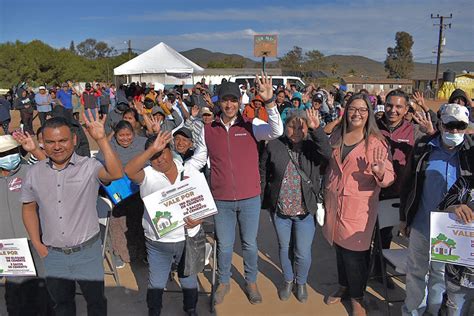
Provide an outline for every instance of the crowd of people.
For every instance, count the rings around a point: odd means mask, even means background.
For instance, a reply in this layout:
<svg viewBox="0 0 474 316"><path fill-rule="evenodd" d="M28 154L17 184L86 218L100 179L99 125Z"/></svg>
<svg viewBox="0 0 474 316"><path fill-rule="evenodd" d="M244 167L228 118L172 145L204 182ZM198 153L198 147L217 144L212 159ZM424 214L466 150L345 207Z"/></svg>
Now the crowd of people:
<svg viewBox="0 0 474 316"><path fill-rule="evenodd" d="M45 314L71 315L75 313L75 281L80 285L90 315L106 315L107 303L104 291L104 272L96 201L110 182L123 178L139 189L114 208L110 221L113 248L119 267L134 260L147 260L149 271L147 302L149 315L160 315L162 298L172 267L175 263L183 295L183 308L188 315L197 315L198 285L196 269L186 269L185 240L202 235L202 220L185 219L187 225L159 238L141 200L152 193L201 173L205 174L218 211L213 217L216 240L218 283L214 303L222 305L230 289L232 257L237 223L241 240L246 294L250 303L259 304L263 299L258 287L258 236L260 211L267 209L277 234L282 279L278 289L279 300L287 301L293 293L302 304L308 300L307 281L312 264L312 245L318 222L326 240L335 249L338 288L324 299L327 305L350 299L352 315L367 315L364 296L370 273L380 277L383 262L376 263L372 272L369 265L379 201L400 198L400 233L409 239L405 299L402 309L404 315L436 314L445 307L448 315L467 315L474 297L474 268L430 261L430 211L435 210L456 179L474 172L474 153L470 128L474 117L470 100L462 89L455 90L447 103L434 111L427 106L422 93L409 94L399 89L388 92L348 91L345 86L335 84L328 91L311 84L300 91L293 85L275 87L263 72L252 85L224 81L211 89L203 80L187 90L182 84L167 90L155 89L154 84L136 83L118 86L86 82L84 92L69 81L50 89L41 86L36 94L26 86L18 87L9 98L0 98L0 120L6 135L0 137L1 201L2 219L0 223L0 238L28 237L38 271L38 278L7 277L5 298L10 315L29 315L39 311ZM472 206L461 204L449 208L463 223L474 221ZM382 248L390 248L394 227L380 230ZM10 111L20 111L21 126L11 126ZM98 144L99 152L92 158L86 133ZM32 129L36 112L40 122L40 129ZM25 304L32 297L45 298Z"/></svg>

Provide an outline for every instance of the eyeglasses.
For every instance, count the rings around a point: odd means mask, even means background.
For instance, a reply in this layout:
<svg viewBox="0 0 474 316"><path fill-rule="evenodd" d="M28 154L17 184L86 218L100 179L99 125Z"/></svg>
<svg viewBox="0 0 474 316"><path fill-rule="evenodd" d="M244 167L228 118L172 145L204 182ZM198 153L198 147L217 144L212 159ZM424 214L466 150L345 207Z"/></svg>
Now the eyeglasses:
<svg viewBox="0 0 474 316"><path fill-rule="evenodd" d="M366 115L368 113L369 109L365 107L360 108L356 108L351 106L349 106L347 110L350 115L355 114L357 112L361 115Z"/></svg>

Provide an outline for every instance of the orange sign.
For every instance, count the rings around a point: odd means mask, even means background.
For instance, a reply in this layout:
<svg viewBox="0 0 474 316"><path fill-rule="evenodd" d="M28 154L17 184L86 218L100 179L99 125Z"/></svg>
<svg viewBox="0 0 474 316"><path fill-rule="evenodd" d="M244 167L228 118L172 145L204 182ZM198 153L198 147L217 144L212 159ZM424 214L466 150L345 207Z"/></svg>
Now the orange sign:
<svg viewBox="0 0 474 316"><path fill-rule="evenodd" d="M277 45L278 41L277 39L277 35L264 34L260 34L258 35L254 35L254 56L257 57L277 57Z"/></svg>

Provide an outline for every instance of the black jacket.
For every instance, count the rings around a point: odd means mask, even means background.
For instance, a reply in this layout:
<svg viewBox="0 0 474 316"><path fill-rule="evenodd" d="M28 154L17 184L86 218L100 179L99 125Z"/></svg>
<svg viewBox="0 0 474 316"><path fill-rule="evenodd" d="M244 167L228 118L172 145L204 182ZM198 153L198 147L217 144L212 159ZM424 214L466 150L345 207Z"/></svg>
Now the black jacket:
<svg viewBox="0 0 474 316"><path fill-rule="evenodd" d="M437 133L432 136L424 136L416 143L410 159L408 161L407 168L409 168L408 175L400 193L400 221L406 221L408 226L410 226L418 209L423 187L429 156L432 150L432 146L428 144L431 140L439 136L441 134ZM466 136L460 152L460 176L467 176L472 175L472 171L474 171L474 144L471 137Z"/></svg>
<svg viewBox="0 0 474 316"><path fill-rule="evenodd" d="M307 210L311 213L315 213L317 207L315 197L312 193L313 189L317 194L320 190L320 181L323 170L331 156L331 149L328 138L321 127L315 130L309 130L308 135L308 139L304 140L301 147L300 162L300 167L306 174L312 182L314 189L307 183L301 180L302 186L303 199ZM290 142L285 135L268 143L260 159L260 173L263 198L262 208L268 208L275 211L282 183L287 166L290 161L290 157L287 148L292 146Z"/></svg>

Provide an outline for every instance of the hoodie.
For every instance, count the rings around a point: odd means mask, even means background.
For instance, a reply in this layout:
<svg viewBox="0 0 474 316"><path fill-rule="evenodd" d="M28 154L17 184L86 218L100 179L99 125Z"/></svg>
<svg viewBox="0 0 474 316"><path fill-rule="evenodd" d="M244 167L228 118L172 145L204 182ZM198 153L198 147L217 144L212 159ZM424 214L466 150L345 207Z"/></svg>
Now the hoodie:
<svg viewBox="0 0 474 316"><path fill-rule="evenodd" d="M469 106L470 102L470 101L465 92L461 89L455 89L450 96L448 101L449 103L453 103L453 101L457 98L463 98L466 105L467 106Z"/></svg>

